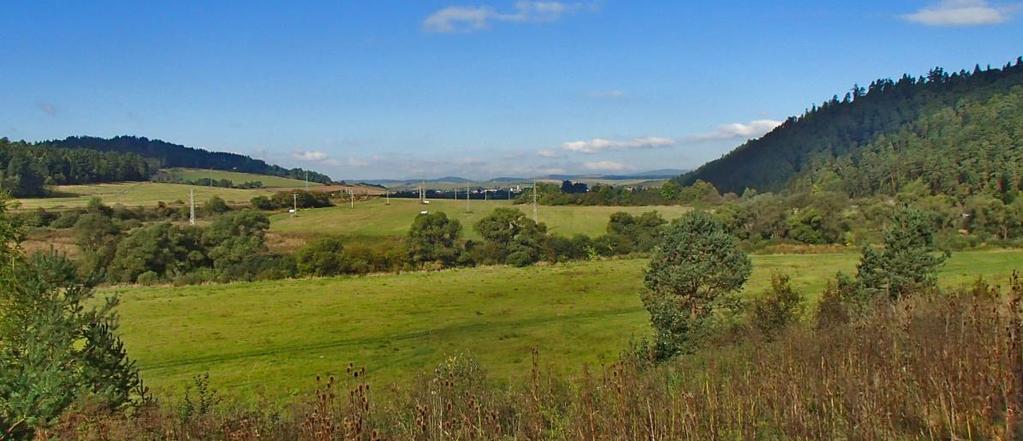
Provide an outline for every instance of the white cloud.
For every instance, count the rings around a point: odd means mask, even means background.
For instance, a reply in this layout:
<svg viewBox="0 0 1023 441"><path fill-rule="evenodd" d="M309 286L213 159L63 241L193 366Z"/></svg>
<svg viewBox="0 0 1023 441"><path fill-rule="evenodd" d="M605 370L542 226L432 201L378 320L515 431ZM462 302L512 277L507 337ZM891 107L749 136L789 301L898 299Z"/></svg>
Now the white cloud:
<svg viewBox="0 0 1023 441"><path fill-rule="evenodd" d="M618 150L624 150L647 149L669 147L675 145L675 140L663 137L639 137L626 140L613 140L601 138L596 138L588 140L573 141L563 143L562 147L566 150L590 154L603 151Z"/></svg>
<svg viewBox="0 0 1023 441"><path fill-rule="evenodd" d="M782 121L764 119L762 120L755 120L748 123L733 123L720 126L714 131L689 137L693 141L701 141L725 139L740 138L748 139L760 137L782 124Z"/></svg>
<svg viewBox="0 0 1023 441"><path fill-rule="evenodd" d="M329 156L325 153L320 151L297 151L292 153L292 157L297 160L303 161L314 162L320 162L328 160Z"/></svg>
<svg viewBox="0 0 1023 441"><path fill-rule="evenodd" d="M631 167L623 163L612 161L596 161L592 162L585 162L581 165L587 170L604 171L622 171L631 169Z"/></svg>
<svg viewBox="0 0 1023 441"><path fill-rule="evenodd" d="M581 3L565 3L557 1L545 1L523 0L515 3L513 11L501 12L489 6L452 6L441 9L431 14L423 21L422 26L425 31L444 33L472 32L490 28L490 22L535 23L556 21L563 15L577 11L585 6Z"/></svg>
<svg viewBox="0 0 1023 441"><path fill-rule="evenodd" d="M369 161L353 157L349 157L347 161L347 165L353 167L364 167L370 165Z"/></svg>
<svg viewBox="0 0 1023 441"><path fill-rule="evenodd" d="M423 29L430 32L440 32L444 33L459 32L470 32L487 28L489 19L495 15L495 11L489 7L447 7L436 12L427 17L423 22Z"/></svg>
<svg viewBox="0 0 1023 441"><path fill-rule="evenodd" d="M556 158L560 156L557 152L551 149L542 149L537 151L537 155L542 157L549 158Z"/></svg>
<svg viewBox="0 0 1023 441"><path fill-rule="evenodd" d="M930 26L966 26L989 25L1002 23L1008 20L1010 14L1014 8L1010 7L996 7L991 5L985 0L944 0L935 5L923 8L913 13L902 16L905 20Z"/></svg>

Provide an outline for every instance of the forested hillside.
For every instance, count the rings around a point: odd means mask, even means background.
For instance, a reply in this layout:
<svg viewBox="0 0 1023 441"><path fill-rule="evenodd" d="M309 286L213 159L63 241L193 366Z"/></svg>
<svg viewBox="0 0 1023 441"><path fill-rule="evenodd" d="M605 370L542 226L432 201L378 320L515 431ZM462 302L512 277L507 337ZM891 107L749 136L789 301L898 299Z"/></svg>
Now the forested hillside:
<svg viewBox="0 0 1023 441"><path fill-rule="evenodd" d="M332 179L327 175L301 169L288 169L240 154L207 151L140 137L121 136L110 139L87 137L70 137L63 140L32 143L0 138L0 188L16 197L35 197L47 195L46 186L86 184L149 180L160 168L185 167L233 171L301 179L322 183L331 183Z"/></svg>
<svg viewBox="0 0 1023 441"><path fill-rule="evenodd" d="M764 191L778 191L800 183L838 179L842 188L857 196L890 191L918 178L924 179L933 192L959 193L1000 186L1019 185L1020 138L1023 130L1019 87L1023 85L1023 57L999 69L980 69L950 73L936 67L923 77L904 76L898 80L884 79L875 81L865 88L856 86L841 99L837 96L786 122L762 138L751 140L722 157L678 178L680 184L689 185L699 180L710 182L723 192L741 193L746 187Z"/></svg>
<svg viewBox="0 0 1023 441"><path fill-rule="evenodd" d="M91 137L69 137L62 140L49 141L44 144L67 148L81 148L104 151L135 153L147 158L158 160L161 167L176 167L224 170L286 177L304 180L308 171L308 179L313 182L324 183L332 183L331 177L323 174L298 168L289 169L269 164L264 161L236 153L216 152L174 144L159 140L151 140L144 137L119 136L110 139Z"/></svg>
<svg viewBox="0 0 1023 441"><path fill-rule="evenodd" d="M158 161L145 158L135 153L103 152L94 150L61 148L43 144L32 144L24 142L11 142L6 138L0 138L0 188L18 197L29 197L46 195L45 186L52 185L90 184L104 182L137 181L147 180L159 166Z"/></svg>
<svg viewBox="0 0 1023 441"><path fill-rule="evenodd" d="M955 105L944 108L920 118L891 133L880 134L874 141L851 153L808 169L792 183L796 190L841 191L853 197L863 197L880 194L894 194L905 191L947 195L959 200L978 194L995 196L1008 203L1020 189L1023 172L1023 86L1015 86L1007 93L999 94L985 100L964 99Z"/></svg>

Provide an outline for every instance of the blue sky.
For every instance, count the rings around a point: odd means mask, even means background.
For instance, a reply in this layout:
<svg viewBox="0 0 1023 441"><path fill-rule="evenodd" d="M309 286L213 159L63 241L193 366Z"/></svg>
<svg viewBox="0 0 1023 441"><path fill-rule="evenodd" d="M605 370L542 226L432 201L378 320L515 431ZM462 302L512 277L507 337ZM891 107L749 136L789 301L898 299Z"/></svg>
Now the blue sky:
<svg viewBox="0 0 1023 441"><path fill-rule="evenodd" d="M368 0L319 2L91 2L8 1L0 5L0 136L37 141L74 135L140 135L203 148L250 154L278 164L314 168L340 179L460 175L475 178L553 173L620 173L665 168L691 168L716 157L814 103L879 77L922 74L935 65L954 70L1005 63L1023 54L1020 4L979 0L706 2L622 0L574 1L425 1Z"/></svg>

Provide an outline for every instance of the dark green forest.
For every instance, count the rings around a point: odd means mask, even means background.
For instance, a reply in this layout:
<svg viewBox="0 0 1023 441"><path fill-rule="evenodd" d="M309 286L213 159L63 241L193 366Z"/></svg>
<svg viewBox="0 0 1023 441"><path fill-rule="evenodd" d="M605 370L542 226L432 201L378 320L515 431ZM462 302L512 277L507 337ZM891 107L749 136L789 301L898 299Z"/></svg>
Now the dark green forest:
<svg viewBox="0 0 1023 441"><path fill-rule="evenodd" d="M0 138L0 187L15 197L37 197L47 195L47 186L150 180L163 167L182 167L226 170L303 179L321 183L331 183L332 179L326 175L301 169L288 169L243 155L197 149L145 138L123 136L109 139L86 137L70 137L63 140L33 143Z"/></svg>
<svg viewBox="0 0 1023 441"><path fill-rule="evenodd" d="M796 117L791 117L775 130L758 139L748 141L726 155L676 179L684 187L700 181L709 182L723 193L741 193L747 188L774 192L812 183L839 187L854 196L897 193L901 188L920 178L933 194L939 193L961 195L990 190L1006 193L1019 188L1020 138L1023 133L1023 114L1019 111L1023 82L1023 61L1022 57L1000 69L975 67L972 71L948 72L941 68L932 69L924 78L905 75L897 80L885 79L873 81L867 87L855 86L842 98L836 96Z"/></svg>
<svg viewBox="0 0 1023 441"><path fill-rule="evenodd" d="M135 153L103 152L95 150L75 148L61 148L46 144L33 144L20 141L12 142L5 138L0 138L0 188L17 197L27 197L44 196L48 185L63 185L126 181L146 181L159 167L159 163Z"/></svg>
<svg viewBox="0 0 1023 441"><path fill-rule="evenodd" d="M224 152L216 152L169 143L164 141L132 136L119 136L109 139L94 137L69 137L62 140L49 141L44 144L67 148L82 148L100 151L107 151L138 154L144 157L158 160L161 167L168 168L176 167L224 170L286 177L305 180L307 172L309 181L328 184L333 180L327 175L299 168L289 169L267 163L264 161L240 154Z"/></svg>
<svg viewBox="0 0 1023 441"><path fill-rule="evenodd" d="M793 182L794 189L813 191L841 191L853 197L896 194L903 190L917 188L929 193L946 195L961 200L980 194L990 195L1010 204L1021 186L1020 178L1023 174L1023 85L1015 86L1006 93L995 95L985 100L965 100L920 118L893 132L880 135L873 141L852 153L823 162L800 174Z"/></svg>

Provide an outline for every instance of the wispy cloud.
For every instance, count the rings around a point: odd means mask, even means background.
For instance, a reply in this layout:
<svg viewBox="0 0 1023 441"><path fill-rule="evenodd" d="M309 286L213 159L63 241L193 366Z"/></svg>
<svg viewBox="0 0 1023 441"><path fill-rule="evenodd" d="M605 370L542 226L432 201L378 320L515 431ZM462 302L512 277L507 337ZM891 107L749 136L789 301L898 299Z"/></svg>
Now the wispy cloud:
<svg viewBox="0 0 1023 441"><path fill-rule="evenodd" d="M598 99L607 99L612 100L619 99L627 97L624 91L618 90L606 90L604 91L595 91L587 93L587 97Z"/></svg>
<svg viewBox="0 0 1023 441"><path fill-rule="evenodd" d="M527 23L538 23L555 21L565 15L585 9L587 5L583 3L566 3L558 1L545 1L523 0L515 3L513 10L501 12L490 6L452 6L441 9L428 16L422 23L423 29L428 32L449 33L458 33L473 32L488 29L493 22Z"/></svg>
<svg viewBox="0 0 1023 441"><path fill-rule="evenodd" d="M302 161L313 162L322 162L328 160L329 156L325 153L321 151L297 151L292 153L292 158Z"/></svg>
<svg viewBox="0 0 1023 441"><path fill-rule="evenodd" d="M51 103L47 102L41 102L37 104L38 109L48 116L53 117L57 115L57 109L55 105Z"/></svg>
<svg viewBox="0 0 1023 441"><path fill-rule="evenodd" d="M347 165L351 167L364 167L368 166L372 163L367 160L354 157L349 157L346 162Z"/></svg>
<svg viewBox="0 0 1023 441"><path fill-rule="evenodd" d="M563 149L570 151L590 154L604 151L646 149L663 148L675 145L675 141L671 138L659 137L640 137L624 140L614 140L602 138L595 138L588 140L583 140L566 142L562 145Z"/></svg>
<svg viewBox="0 0 1023 441"><path fill-rule="evenodd" d="M560 155L557 151L550 149L541 149L537 151L537 155L546 158L555 158L560 157Z"/></svg>
<svg viewBox="0 0 1023 441"><path fill-rule="evenodd" d="M694 141L722 140L726 139L741 138L748 139L760 137L782 124L782 121L766 119L756 120L747 123L732 123L719 126L717 129L711 132L699 134L689 137L689 140Z"/></svg>
<svg viewBox="0 0 1023 441"><path fill-rule="evenodd" d="M584 162L582 165L584 169L596 171L619 171L630 170L632 167L622 163L614 161L605 161Z"/></svg>
<svg viewBox="0 0 1023 441"><path fill-rule="evenodd" d="M998 24L1008 21L1012 12L1019 8L1010 6L995 6L984 0L944 0L932 6L925 7L913 13L901 16L906 20L929 26L973 26Z"/></svg>

